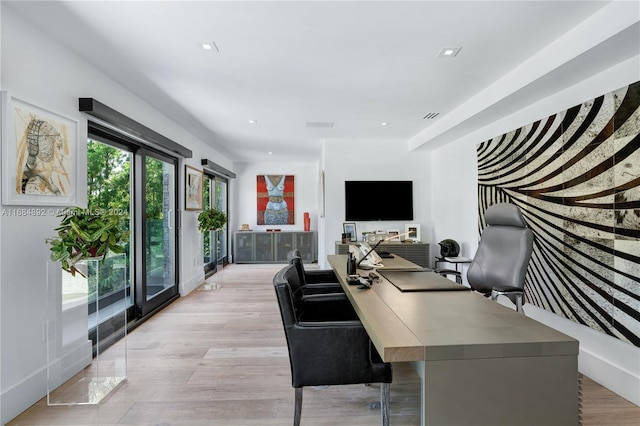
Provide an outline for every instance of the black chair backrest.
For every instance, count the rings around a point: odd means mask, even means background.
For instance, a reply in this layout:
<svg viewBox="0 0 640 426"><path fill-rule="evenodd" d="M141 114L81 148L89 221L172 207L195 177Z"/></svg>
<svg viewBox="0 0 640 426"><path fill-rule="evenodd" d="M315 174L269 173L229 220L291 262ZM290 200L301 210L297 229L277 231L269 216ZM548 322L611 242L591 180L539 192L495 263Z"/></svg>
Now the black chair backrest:
<svg viewBox="0 0 640 426"><path fill-rule="evenodd" d="M298 280L301 286L303 286L306 284L306 280L304 268L301 256L299 250L292 250L287 253L287 259L289 264L294 266L298 275Z"/></svg>
<svg viewBox="0 0 640 426"><path fill-rule="evenodd" d="M284 326L287 327L293 326L297 321L295 311L295 307L291 289L287 278L290 274L291 267L289 266L280 270L273 278L273 282Z"/></svg>
<svg viewBox="0 0 640 426"><path fill-rule="evenodd" d="M277 283L282 283L288 286L287 290L292 298L291 305L292 312L295 318L300 318L302 313L303 301L303 294L302 290L303 282L301 279L298 269L295 264L288 265L279 271L274 277L274 285L276 285L276 293L277 291Z"/></svg>
<svg viewBox="0 0 640 426"><path fill-rule="evenodd" d="M287 260L288 264L292 264L294 258L295 259L296 258L301 259L301 254L299 250L297 249L296 249L289 251L287 254Z"/></svg>

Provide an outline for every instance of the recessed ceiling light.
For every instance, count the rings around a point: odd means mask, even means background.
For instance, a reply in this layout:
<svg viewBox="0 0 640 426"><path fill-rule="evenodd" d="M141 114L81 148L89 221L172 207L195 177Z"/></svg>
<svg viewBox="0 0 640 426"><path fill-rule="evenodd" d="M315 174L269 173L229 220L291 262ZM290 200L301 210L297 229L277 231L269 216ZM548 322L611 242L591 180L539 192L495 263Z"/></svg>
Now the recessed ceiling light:
<svg viewBox="0 0 640 426"><path fill-rule="evenodd" d="M386 126L390 123L384 122L383 122L379 125L384 126Z"/></svg>
<svg viewBox="0 0 640 426"><path fill-rule="evenodd" d="M257 124L257 120L248 120L248 123L251 124Z"/></svg>
<svg viewBox="0 0 640 426"><path fill-rule="evenodd" d="M272 155L273 154L270 150L268 153L268 155Z"/></svg>
<svg viewBox="0 0 640 426"><path fill-rule="evenodd" d="M202 42L200 45L203 50L215 52L219 52L219 50L215 42Z"/></svg>
<svg viewBox="0 0 640 426"><path fill-rule="evenodd" d="M461 49L461 47L446 47L441 50L438 56L441 57L448 57L446 58L454 57L458 54Z"/></svg>

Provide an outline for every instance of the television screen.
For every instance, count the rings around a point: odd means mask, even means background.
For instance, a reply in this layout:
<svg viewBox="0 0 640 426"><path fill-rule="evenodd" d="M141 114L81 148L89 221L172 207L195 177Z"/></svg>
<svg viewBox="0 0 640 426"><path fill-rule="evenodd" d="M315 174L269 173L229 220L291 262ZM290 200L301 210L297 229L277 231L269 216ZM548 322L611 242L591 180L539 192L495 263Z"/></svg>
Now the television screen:
<svg viewBox="0 0 640 426"><path fill-rule="evenodd" d="M413 200L412 181L345 181L345 221L391 221L396 220L413 221Z"/></svg>

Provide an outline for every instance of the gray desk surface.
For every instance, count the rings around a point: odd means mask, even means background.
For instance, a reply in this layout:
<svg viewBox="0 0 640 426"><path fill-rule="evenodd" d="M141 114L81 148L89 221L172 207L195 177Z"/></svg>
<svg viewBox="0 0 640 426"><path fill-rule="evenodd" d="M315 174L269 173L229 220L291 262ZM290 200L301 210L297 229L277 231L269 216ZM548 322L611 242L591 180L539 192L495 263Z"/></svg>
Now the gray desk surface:
<svg viewBox="0 0 640 426"><path fill-rule="evenodd" d="M391 355L398 348L422 347L424 351L420 357L402 360L406 361L436 359L450 359L501 356L564 355L578 354L578 341L549 327L488 299L474 292L447 291L427 292L402 292L382 277L373 285L372 290L362 290L346 284L346 255L329 255L329 260L373 341L379 340L377 348L380 353ZM375 328L378 316L394 318L390 323L399 335L408 334L406 341L397 341L397 335L392 339L384 334L389 331L389 324L379 329ZM397 257L384 260L385 267L392 268L418 266ZM433 272L433 281L447 279ZM386 340L394 340L386 345ZM361 271L362 276L368 271Z"/></svg>

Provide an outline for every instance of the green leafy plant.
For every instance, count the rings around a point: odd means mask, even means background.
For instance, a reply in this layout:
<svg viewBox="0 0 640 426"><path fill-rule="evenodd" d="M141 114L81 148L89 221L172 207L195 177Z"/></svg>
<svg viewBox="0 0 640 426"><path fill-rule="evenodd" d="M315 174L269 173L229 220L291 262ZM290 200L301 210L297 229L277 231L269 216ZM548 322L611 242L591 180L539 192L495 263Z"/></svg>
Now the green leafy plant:
<svg viewBox="0 0 640 426"><path fill-rule="evenodd" d="M202 233L207 232L210 230L217 230L223 227L227 223L227 218L224 212L215 208L205 208L198 216L199 227L198 228Z"/></svg>
<svg viewBox="0 0 640 426"><path fill-rule="evenodd" d="M125 249L119 244L128 241L129 233L121 227L120 216L112 214L108 214L102 210L90 210L79 208L72 208L64 211L58 216L62 217L60 225L55 229L58 235L45 241L50 244L51 260L60 261L63 269L75 276L76 271L82 275L75 266L78 261L90 258L101 257L103 264L107 254L111 252L116 254L123 253Z"/></svg>

